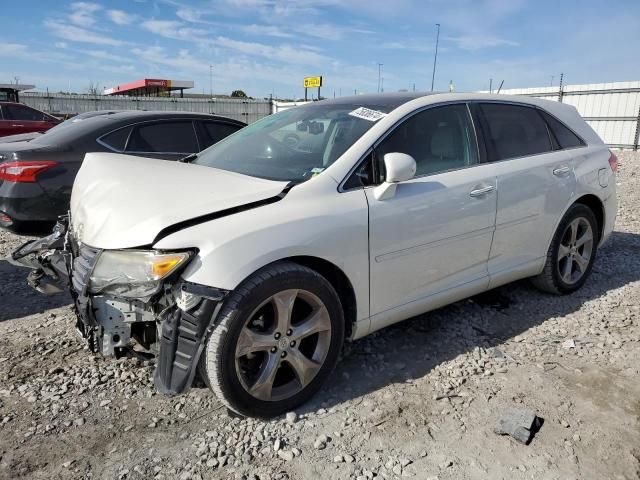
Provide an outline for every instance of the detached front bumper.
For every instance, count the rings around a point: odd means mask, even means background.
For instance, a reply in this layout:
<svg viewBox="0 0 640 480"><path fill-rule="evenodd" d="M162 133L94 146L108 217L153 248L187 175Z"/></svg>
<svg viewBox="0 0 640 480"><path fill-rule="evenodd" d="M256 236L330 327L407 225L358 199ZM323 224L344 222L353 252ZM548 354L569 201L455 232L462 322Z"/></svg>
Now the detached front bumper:
<svg viewBox="0 0 640 480"><path fill-rule="evenodd" d="M33 269L28 276L28 283L38 291L47 294L68 290L74 300L76 316L76 328L87 343L92 352L108 356L118 356L131 348L134 341L157 356L154 380L157 389L163 394L177 394L187 391L190 387L206 340L215 326L215 321L227 291L188 282L175 276L164 282L160 291L149 299L141 300L89 293L90 276L102 251L76 242L68 230L68 218L63 216L50 236L24 244L10 255L9 261Z"/></svg>

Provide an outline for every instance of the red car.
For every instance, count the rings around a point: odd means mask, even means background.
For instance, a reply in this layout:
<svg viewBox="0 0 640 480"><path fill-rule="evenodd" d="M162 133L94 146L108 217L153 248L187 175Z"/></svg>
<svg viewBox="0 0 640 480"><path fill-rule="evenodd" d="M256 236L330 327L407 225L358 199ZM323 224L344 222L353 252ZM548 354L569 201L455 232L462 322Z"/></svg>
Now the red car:
<svg viewBox="0 0 640 480"><path fill-rule="evenodd" d="M11 135L33 132L44 132L61 122L61 120L45 113L22 104L10 102L0 102L0 137Z"/></svg>

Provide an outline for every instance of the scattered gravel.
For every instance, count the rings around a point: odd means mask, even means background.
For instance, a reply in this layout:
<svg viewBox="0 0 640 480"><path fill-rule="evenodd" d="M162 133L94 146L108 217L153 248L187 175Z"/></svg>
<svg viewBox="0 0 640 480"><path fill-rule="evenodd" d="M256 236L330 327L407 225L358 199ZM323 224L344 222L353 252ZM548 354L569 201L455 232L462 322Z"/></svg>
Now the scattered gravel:
<svg viewBox="0 0 640 480"><path fill-rule="evenodd" d="M615 234L597 258L592 277L582 290L571 296L557 297L540 293L523 281L390 327L345 347L343 358L327 386L309 404L272 421L232 417L200 382L185 396L169 397L155 394L152 380L154 363L140 358L106 359L92 356L75 335L69 297L64 295L42 297L24 284L25 271L0 261L0 478L237 479L279 480L304 478L345 479L570 478L638 478L640 472L640 175L640 155L623 151L618 181L619 213ZM527 447L493 433L493 427L508 408L532 409L546 422ZM25 240L0 231L0 257Z"/></svg>

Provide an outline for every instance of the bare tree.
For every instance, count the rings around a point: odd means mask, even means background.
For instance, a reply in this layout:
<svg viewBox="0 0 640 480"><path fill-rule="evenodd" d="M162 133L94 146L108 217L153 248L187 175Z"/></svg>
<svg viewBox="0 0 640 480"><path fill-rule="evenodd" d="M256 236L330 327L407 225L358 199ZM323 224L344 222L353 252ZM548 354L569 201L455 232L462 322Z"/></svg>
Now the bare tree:
<svg viewBox="0 0 640 480"><path fill-rule="evenodd" d="M93 83L95 82L93 80L89 80L89 85L87 89L88 93L92 95L98 95L100 92L100 86L98 82Z"/></svg>

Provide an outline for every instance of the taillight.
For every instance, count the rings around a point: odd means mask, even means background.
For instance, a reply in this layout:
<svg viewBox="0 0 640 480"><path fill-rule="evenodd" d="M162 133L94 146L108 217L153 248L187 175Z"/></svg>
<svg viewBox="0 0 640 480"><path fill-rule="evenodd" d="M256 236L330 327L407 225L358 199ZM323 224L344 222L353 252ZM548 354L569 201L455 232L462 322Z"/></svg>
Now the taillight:
<svg viewBox="0 0 640 480"><path fill-rule="evenodd" d="M610 151L611 154L608 161L611 169L613 172L617 172L618 168L618 159L616 155L612 152Z"/></svg>
<svg viewBox="0 0 640 480"><path fill-rule="evenodd" d="M57 162L51 161L11 161L13 162L1 163L0 166L0 180L22 183L31 183L36 182L36 177L40 174L52 168L57 165Z"/></svg>

